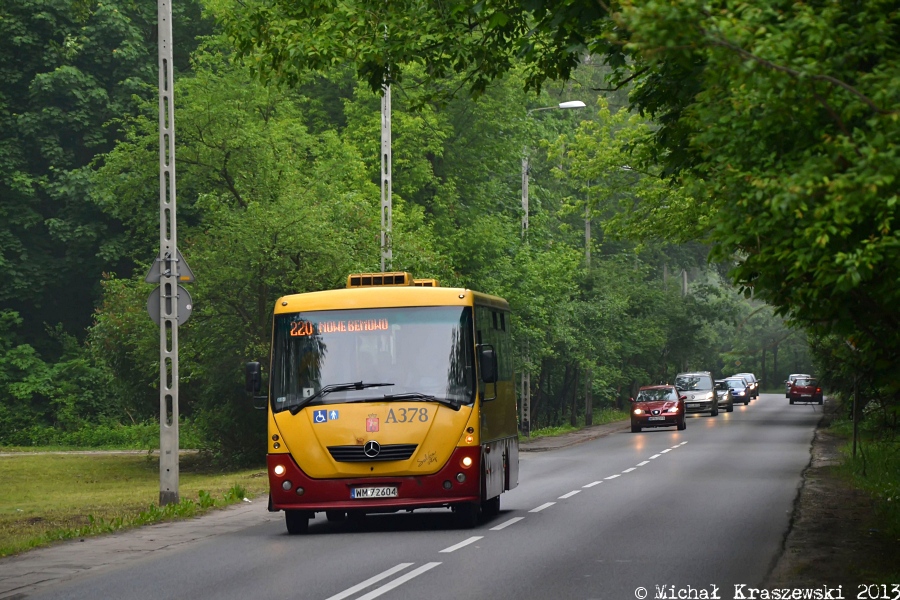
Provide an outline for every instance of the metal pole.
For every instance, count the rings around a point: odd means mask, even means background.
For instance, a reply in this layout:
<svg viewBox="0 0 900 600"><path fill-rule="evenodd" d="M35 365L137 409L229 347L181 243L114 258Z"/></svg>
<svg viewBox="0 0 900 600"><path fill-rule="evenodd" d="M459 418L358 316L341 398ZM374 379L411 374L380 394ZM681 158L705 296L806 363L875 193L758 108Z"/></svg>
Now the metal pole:
<svg viewBox="0 0 900 600"><path fill-rule="evenodd" d="M531 401L530 386L530 373L524 368L521 377L522 418L521 422L523 435L530 438L531 428L530 418L531 413L530 408Z"/></svg>
<svg viewBox="0 0 900 600"><path fill-rule="evenodd" d="M178 403L178 278L176 210L173 79L172 12L170 0L158 0L159 92L160 195L160 258L163 262L160 267L160 432L160 483L159 502L161 506L179 502L178 424L179 420Z"/></svg>
<svg viewBox="0 0 900 600"><path fill-rule="evenodd" d="M391 85L385 85L381 105L382 122L381 133L381 166L382 170L381 179L381 272L392 269L392 199L391 190L392 186L391 177L392 168L391 129Z"/></svg>
<svg viewBox="0 0 900 600"><path fill-rule="evenodd" d="M859 417L858 419L859 385L859 378L855 374L854 379L854 397L852 406L853 416L853 433L852 456L853 460L856 460L858 437L858 425Z"/></svg>
<svg viewBox="0 0 900 600"><path fill-rule="evenodd" d="M521 235L524 240L526 238L529 222L529 162L527 154L527 148L523 149L522 164L522 193L521 200L523 213L521 227Z"/></svg>

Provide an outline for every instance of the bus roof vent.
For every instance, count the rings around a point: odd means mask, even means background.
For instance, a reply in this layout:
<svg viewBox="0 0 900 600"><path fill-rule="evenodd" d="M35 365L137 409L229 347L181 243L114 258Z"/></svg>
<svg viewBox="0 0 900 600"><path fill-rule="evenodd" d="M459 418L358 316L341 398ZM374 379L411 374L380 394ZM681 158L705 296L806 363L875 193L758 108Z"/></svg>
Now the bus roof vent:
<svg viewBox="0 0 900 600"><path fill-rule="evenodd" d="M370 287L381 286L410 286L413 282L412 276L407 272L386 272L382 273L366 273L352 274L348 276L347 285L348 288Z"/></svg>
<svg viewBox="0 0 900 600"><path fill-rule="evenodd" d="M429 279L414 279L414 286L423 287L439 287L439 282L435 279L431 278Z"/></svg>

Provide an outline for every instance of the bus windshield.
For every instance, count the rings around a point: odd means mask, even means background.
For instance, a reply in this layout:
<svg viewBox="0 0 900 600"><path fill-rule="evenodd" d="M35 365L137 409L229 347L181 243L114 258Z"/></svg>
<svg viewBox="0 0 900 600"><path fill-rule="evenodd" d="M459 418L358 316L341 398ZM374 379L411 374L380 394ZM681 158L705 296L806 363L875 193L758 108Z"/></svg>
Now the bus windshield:
<svg viewBox="0 0 900 600"><path fill-rule="evenodd" d="M396 398L407 400L414 396L424 400L430 397L457 405L474 402L475 379L472 313L470 308L437 306L318 311L276 315L271 380L272 407L274 413L308 404L327 404Z"/></svg>

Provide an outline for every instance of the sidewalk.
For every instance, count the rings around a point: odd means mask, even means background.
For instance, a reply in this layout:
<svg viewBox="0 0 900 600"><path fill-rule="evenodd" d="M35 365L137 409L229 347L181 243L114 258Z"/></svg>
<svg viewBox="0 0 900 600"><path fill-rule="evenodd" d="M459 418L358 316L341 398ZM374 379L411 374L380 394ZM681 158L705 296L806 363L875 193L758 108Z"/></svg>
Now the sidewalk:
<svg viewBox="0 0 900 600"><path fill-rule="evenodd" d="M570 446L615 433L630 430L630 420L624 420L605 424L586 427L579 430L557 436L552 436L529 439L520 439L519 446L519 452L537 452L553 450Z"/></svg>
<svg viewBox="0 0 900 600"><path fill-rule="evenodd" d="M125 530L99 536L71 540L0 559L0 599L19 600L25 598L28 594L88 572L126 564L154 553L176 549L214 536L284 519L281 513L269 513L266 509L266 501L264 497L255 501L235 505L190 519L173 521Z"/></svg>

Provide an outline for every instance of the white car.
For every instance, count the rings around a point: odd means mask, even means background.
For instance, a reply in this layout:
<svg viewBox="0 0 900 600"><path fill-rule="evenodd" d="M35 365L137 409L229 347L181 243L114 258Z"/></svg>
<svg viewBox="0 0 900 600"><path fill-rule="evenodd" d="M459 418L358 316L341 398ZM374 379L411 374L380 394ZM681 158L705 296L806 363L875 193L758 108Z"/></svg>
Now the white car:
<svg viewBox="0 0 900 600"><path fill-rule="evenodd" d="M790 389L794 381L801 378L811 378L812 376L808 374L790 374L787 380L785 380L786 392L786 397L790 397Z"/></svg>

